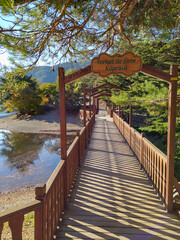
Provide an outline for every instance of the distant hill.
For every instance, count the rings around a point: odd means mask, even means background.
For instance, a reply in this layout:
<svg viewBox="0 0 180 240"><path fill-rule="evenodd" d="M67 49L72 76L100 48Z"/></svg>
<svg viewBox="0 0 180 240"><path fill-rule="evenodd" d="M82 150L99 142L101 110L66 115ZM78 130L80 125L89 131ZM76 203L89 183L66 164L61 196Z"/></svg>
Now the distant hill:
<svg viewBox="0 0 180 240"><path fill-rule="evenodd" d="M36 67L31 71L26 74L29 76L31 76L37 79L40 83L40 84L45 83L52 83L56 81L58 74L58 70L56 66L54 66L55 72L51 71L52 67L53 66L40 66ZM65 70L66 71L72 68L75 69L79 69L83 68L91 63L88 61L84 63L83 64L78 62L74 63L68 62L62 64L58 67L63 67Z"/></svg>

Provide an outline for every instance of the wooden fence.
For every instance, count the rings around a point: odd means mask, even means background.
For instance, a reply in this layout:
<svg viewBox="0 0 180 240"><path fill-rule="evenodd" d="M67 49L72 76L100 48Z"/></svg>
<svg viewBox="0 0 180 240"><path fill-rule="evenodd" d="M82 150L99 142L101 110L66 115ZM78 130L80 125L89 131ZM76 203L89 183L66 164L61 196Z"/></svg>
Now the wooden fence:
<svg viewBox="0 0 180 240"><path fill-rule="evenodd" d="M89 120L93 114L94 111L97 115L98 114L99 108L98 108L93 109L95 110L91 109L91 113L89 109L87 110L86 111L86 121L90 121ZM84 110L81 109L79 112L79 117L82 121L84 118Z"/></svg>
<svg viewBox="0 0 180 240"><path fill-rule="evenodd" d="M137 157L141 165L144 169L154 185L158 193L165 204L167 203L166 194L166 186L167 160L167 156L156 147L149 141L144 137L144 135L139 133L126 122L121 118L114 112L113 113L113 120L116 125L126 140L133 151ZM174 186L180 195L180 186L176 178L174 178Z"/></svg>
<svg viewBox="0 0 180 240"><path fill-rule="evenodd" d="M84 110L81 109L79 112L79 117L82 121L84 118ZM87 122L90 118L90 111L88 110L86 110L86 120ZM93 111L91 111L91 115L93 115Z"/></svg>
<svg viewBox="0 0 180 240"><path fill-rule="evenodd" d="M108 113L110 116L111 117L113 117L113 110L108 106L107 105L106 109Z"/></svg>
<svg viewBox="0 0 180 240"><path fill-rule="evenodd" d="M13 240L22 240L22 230L24 219L24 215L30 212L34 212L34 218L35 222L34 227L34 240L52 240L55 233L62 217L64 210L66 202L65 196L69 196L74 180L77 171L80 164L82 160L85 149L88 142L93 125L95 121L95 115L94 113L90 120L87 124L76 137L71 145L68 150L67 155L67 160L62 159L54 171L49 179L46 184L38 184L35 190L36 199L29 203L20 207L4 212L0 214L0 239L3 228L3 224L8 221L11 231Z"/></svg>

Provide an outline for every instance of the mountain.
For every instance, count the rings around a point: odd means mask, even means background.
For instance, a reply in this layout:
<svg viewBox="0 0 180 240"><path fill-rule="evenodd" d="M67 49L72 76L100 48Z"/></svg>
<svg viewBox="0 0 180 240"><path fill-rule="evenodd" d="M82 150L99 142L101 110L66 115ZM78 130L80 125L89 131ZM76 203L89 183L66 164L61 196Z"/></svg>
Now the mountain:
<svg viewBox="0 0 180 240"><path fill-rule="evenodd" d="M91 63L88 61L84 63L75 62L77 63L68 62L64 63L57 67L58 66L54 66L55 71L50 71L52 70L52 66L38 66L36 67L31 71L26 74L29 76L31 76L37 79L40 83L40 84L45 83L52 83L56 81L58 74L58 67L63 67L65 70L66 71L70 69L79 69L83 68Z"/></svg>

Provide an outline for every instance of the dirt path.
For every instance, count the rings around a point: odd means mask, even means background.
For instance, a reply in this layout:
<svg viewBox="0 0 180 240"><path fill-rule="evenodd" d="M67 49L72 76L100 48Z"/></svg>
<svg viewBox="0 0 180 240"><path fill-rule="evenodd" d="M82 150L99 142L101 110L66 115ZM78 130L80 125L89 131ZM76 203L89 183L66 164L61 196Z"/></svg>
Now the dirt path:
<svg viewBox="0 0 180 240"><path fill-rule="evenodd" d="M59 134L60 124L59 112L58 110L54 110L44 114L33 117L19 118L15 115L0 119L0 129L4 129L12 131L22 132L33 133L48 133ZM66 118L67 122L67 134L71 134L81 129L83 125L81 120L76 116L72 114L67 114Z"/></svg>
<svg viewBox="0 0 180 240"><path fill-rule="evenodd" d="M14 190L16 191L1 193L0 196L0 212L2 212L15 207L19 206L23 204L25 204L35 199L35 191L33 187L28 187L26 188L20 189Z"/></svg>

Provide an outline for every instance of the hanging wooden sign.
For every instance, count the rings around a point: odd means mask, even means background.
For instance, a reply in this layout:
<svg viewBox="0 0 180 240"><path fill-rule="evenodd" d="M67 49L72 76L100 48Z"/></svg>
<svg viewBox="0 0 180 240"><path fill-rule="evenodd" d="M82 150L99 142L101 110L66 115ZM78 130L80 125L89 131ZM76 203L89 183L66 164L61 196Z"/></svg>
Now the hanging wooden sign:
<svg viewBox="0 0 180 240"><path fill-rule="evenodd" d="M129 77L140 71L142 67L142 60L140 56L136 55L132 52L130 52L128 51L122 55L118 54L112 55L105 53L100 54L99 56L92 59L91 64L91 71L101 76L102 77L106 77L112 74L119 75L123 75L127 77Z"/></svg>

